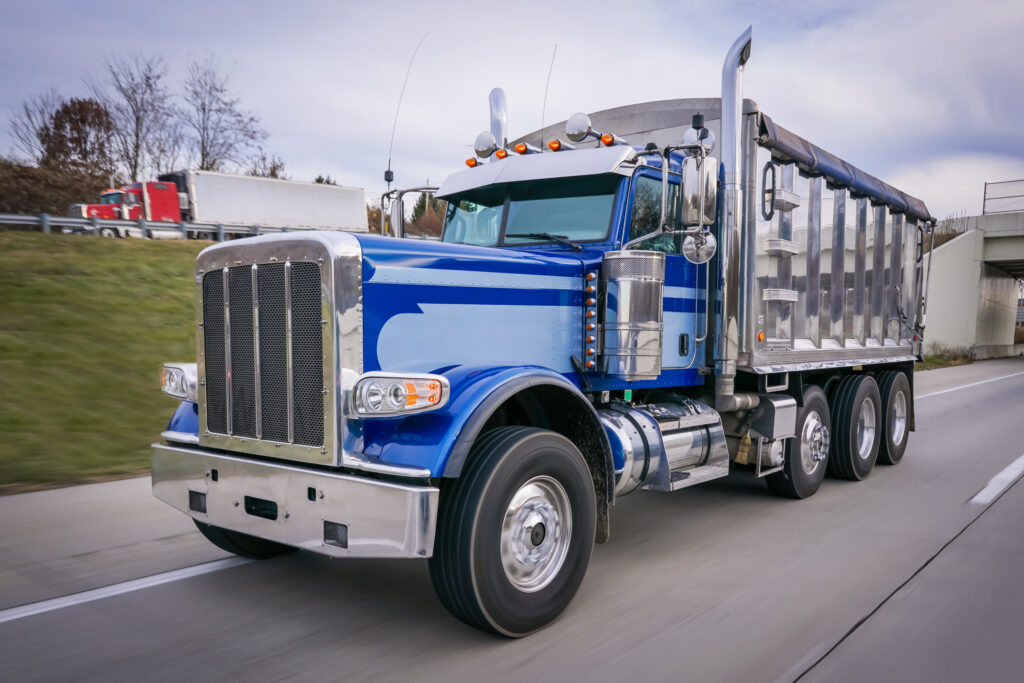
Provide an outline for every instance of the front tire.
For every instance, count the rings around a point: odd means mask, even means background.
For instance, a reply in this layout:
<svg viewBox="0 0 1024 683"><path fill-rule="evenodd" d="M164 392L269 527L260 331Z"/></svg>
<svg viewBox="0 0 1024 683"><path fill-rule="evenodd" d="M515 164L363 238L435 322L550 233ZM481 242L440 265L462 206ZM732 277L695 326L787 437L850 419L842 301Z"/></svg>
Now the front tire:
<svg viewBox="0 0 1024 683"><path fill-rule="evenodd" d="M430 575L439 599L456 618L477 628L511 637L523 637L551 623L571 602L584 577L592 551L596 526L596 498L590 470L577 448L566 438L554 432L528 427L504 427L487 432L475 443L461 477L443 482L434 553L429 562Z"/></svg>
<svg viewBox="0 0 1024 683"><path fill-rule="evenodd" d="M787 440L785 458L782 471L766 476L766 482L770 490L778 495L798 499L806 498L816 493L825 476L830 444L830 418L829 407L825 394L819 386L807 385L803 395L803 405L798 414L795 437Z"/></svg>
<svg viewBox="0 0 1024 683"><path fill-rule="evenodd" d="M233 554L252 559L267 559L297 551L297 548L204 523L197 520L193 520L201 533L212 543L223 550Z"/></svg>

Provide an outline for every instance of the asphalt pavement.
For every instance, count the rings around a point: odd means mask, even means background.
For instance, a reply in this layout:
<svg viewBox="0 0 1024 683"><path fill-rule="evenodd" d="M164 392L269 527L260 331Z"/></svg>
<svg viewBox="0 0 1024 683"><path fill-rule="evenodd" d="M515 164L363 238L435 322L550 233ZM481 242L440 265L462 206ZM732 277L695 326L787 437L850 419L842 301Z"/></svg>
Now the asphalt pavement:
<svg viewBox="0 0 1024 683"><path fill-rule="evenodd" d="M424 561L332 560L306 552L263 562L236 562L198 536L190 520L151 497L147 478L0 497L0 680L263 680L542 681L745 681L802 680L854 681L1021 680L1024 674L1016 648L1024 632L1024 484L996 477L1024 454L1024 360L1014 358L916 374L917 428L901 465L878 468L860 484L828 479L816 496L802 502L778 499L745 473L670 494L641 492L621 499L613 509L611 541L596 547L587 577L573 604L554 625L517 642L476 632L451 618L434 597Z"/></svg>

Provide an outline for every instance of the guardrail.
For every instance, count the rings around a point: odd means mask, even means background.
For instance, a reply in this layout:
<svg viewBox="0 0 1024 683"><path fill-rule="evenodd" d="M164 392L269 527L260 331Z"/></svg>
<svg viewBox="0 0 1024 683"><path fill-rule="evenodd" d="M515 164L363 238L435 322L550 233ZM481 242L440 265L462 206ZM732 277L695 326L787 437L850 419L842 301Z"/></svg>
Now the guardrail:
<svg viewBox="0 0 1024 683"><path fill-rule="evenodd" d="M227 235L258 235L263 233L288 232L289 228L281 227L249 226L191 223L186 222L174 223L148 221L141 218L135 221L114 219L86 218L52 216L45 213L38 215L0 214L0 225L31 227L45 233L68 229L72 231L98 235L125 236L159 239L185 239L191 236L219 241L224 241Z"/></svg>

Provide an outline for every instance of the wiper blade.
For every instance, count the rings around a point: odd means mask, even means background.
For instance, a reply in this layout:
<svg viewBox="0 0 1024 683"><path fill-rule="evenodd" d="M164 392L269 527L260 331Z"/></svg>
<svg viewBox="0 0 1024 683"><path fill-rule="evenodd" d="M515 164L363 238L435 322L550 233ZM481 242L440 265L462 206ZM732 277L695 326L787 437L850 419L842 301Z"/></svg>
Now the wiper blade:
<svg viewBox="0 0 1024 683"><path fill-rule="evenodd" d="M539 233L529 233L517 235L509 235L509 237L526 237L536 239L541 239L569 246L574 252L582 251L583 247L568 240L567 236L559 235L554 235L544 232Z"/></svg>

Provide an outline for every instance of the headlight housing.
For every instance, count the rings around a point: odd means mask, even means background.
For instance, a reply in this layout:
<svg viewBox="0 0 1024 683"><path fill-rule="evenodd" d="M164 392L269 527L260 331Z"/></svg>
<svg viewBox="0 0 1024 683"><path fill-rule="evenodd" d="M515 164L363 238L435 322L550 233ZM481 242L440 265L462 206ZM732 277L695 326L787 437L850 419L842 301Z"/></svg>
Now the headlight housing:
<svg viewBox="0 0 1024 683"><path fill-rule="evenodd" d="M162 368L161 379L162 391L172 397L193 402L198 402L197 381L197 363L165 363Z"/></svg>
<svg viewBox="0 0 1024 683"><path fill-rule="evenodd" d="M447 379L439 375L391 373L366 373L356 383L352 394L355 413L361 417L391 417L434 410L446 404L450 391L450 386Z"/></svg>

